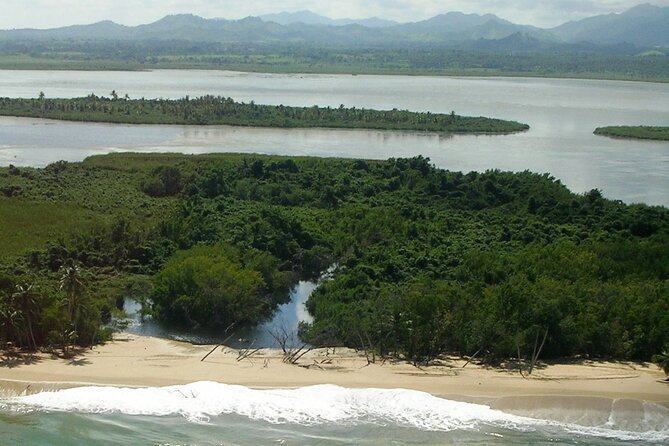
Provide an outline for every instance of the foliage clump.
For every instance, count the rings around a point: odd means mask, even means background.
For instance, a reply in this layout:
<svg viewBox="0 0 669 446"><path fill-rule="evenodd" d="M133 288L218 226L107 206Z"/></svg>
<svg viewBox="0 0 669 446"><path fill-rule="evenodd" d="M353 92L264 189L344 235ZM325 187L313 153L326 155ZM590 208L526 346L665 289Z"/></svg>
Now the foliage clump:
<svg viewBox="0 0 669 446"><path fill-rule="evenodd" d="M286 282L277 268L278 263L276 259L259 252L243 253L231 246L198 246L185 251L179 251L169 260L155 277L155 287L151 296L155 314L162 320L192 327L200 326L225 328L234 323L239 324L258 323L262 317L267 316L272 308L272 286L280 286Z"/></svg>

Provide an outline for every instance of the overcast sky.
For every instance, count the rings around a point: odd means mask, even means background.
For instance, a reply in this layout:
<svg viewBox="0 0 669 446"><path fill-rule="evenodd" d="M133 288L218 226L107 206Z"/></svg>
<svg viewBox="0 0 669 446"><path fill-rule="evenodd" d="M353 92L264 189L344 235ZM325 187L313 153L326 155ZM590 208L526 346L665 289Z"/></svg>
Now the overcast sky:
<svg viewBox="0 0 669 446"><path fill-rule="evenodd" d="M492 13L513 22L544 27L554 26L567 21L610 12L621 12L631 7L646 2L637 0L332 0L328 1L302 0L0 0L0 29L33 27L42 28L91 23L103 20L109 20L128 25L135 25L154 21L168 14L191 13L209 18L220 17L230 19L239 19L247 16L286 11L310 10L333 18L362 18L376 16L403 22L420 20L451 11L460 11L468 13ZM652 5L669 6L669 0L651 0Z"/></svg>

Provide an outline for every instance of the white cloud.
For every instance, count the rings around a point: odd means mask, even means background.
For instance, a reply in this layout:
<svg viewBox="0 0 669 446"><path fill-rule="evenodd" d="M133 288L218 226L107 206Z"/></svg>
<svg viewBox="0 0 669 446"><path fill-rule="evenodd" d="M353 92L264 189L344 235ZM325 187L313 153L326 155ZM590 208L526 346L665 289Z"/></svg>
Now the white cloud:
<svg viewBox="0 0 669 446"><path fill-rule="evenodd" d="M207 17L220 17L236 19L251 15L285 11L295 11L307 9L334 18L360 18L374 16L402 21L416 21L449 11L460 11L470 13L493 13L514 22L542 26L553 26L568 20L578 19L593 15L612 12L621 12L644 1L640 0L341 0L328 2L308 0L99 0L0 0L3 13L0 17L0 29L31 27L43 28L110 20L129 25L135 25L154 21L168 14L191 13ZM657 6L669 6L669 0L653 0Z"/></svg>

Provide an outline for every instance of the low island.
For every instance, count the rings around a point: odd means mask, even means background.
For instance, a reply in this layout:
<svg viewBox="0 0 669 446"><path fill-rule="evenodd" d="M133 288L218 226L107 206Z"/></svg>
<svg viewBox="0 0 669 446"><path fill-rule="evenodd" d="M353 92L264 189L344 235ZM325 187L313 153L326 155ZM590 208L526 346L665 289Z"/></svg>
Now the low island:
<svg viewBox="0 0 669 446"><path fill-rule="evenodd" d="M396 109L383 111L351 107L295 107L280 105L276 106L237 102L232 99L219 96L205 96L197 98L185 97L177 100L165 99L141 99L119 98L117 92L112 92L111 98L92 95L83 98L63 99L46 99L42 92L37 99L0 98L0 116L31 117L75 121L138 124L218 125L294 128L334 128L440 132L449 133L468 133L505 134L529 130L528 124L483 117L463 117L454 113L444 114L426 112L422 113Z"/></svg>
<svg viewBox="0 0 669 446"><path fill-rule="evenodd" d="M608 126L606 127L600 127L595 129L594 134L604 136L619 138L639 139L654 140L669 141L669 127L663 126Z"/></svg>

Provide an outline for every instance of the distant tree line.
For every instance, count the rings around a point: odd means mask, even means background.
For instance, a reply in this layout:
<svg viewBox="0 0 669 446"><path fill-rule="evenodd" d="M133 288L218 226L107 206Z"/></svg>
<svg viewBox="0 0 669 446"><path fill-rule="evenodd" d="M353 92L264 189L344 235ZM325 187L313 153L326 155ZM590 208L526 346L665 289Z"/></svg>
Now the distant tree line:
<svg viewBox="0 0 669 446"><path fill-rule="evenodd" d="M327 47L316 42L305 42L298 44L287 42L197 42L185 40L156 40L122 41L92 40L20 41L0 41L0 65L21 64L21 57L28 57L37 62L42 60L47 68L57 68L57 61L64 68L73 66L82 68L109 69L154 67L165 68L207 68L299 72L437 74L469 73L480 74L610 78L668 81L669 67L668 50L661 48L639 55L643 50L630 45L607 46L546 44L538 48L525 48L521 44L480 41L459 43L417 42L366 44L362 46L334 44Z"/></svg>
<svg viewBox="0 0 669 446"><path fill-rule="evenodd" d="M655 126L609 126L607 127L600 127L595 129L594 133L598 135L622 138L641 139L652 140L669 141L669 127Z"/></svg>

